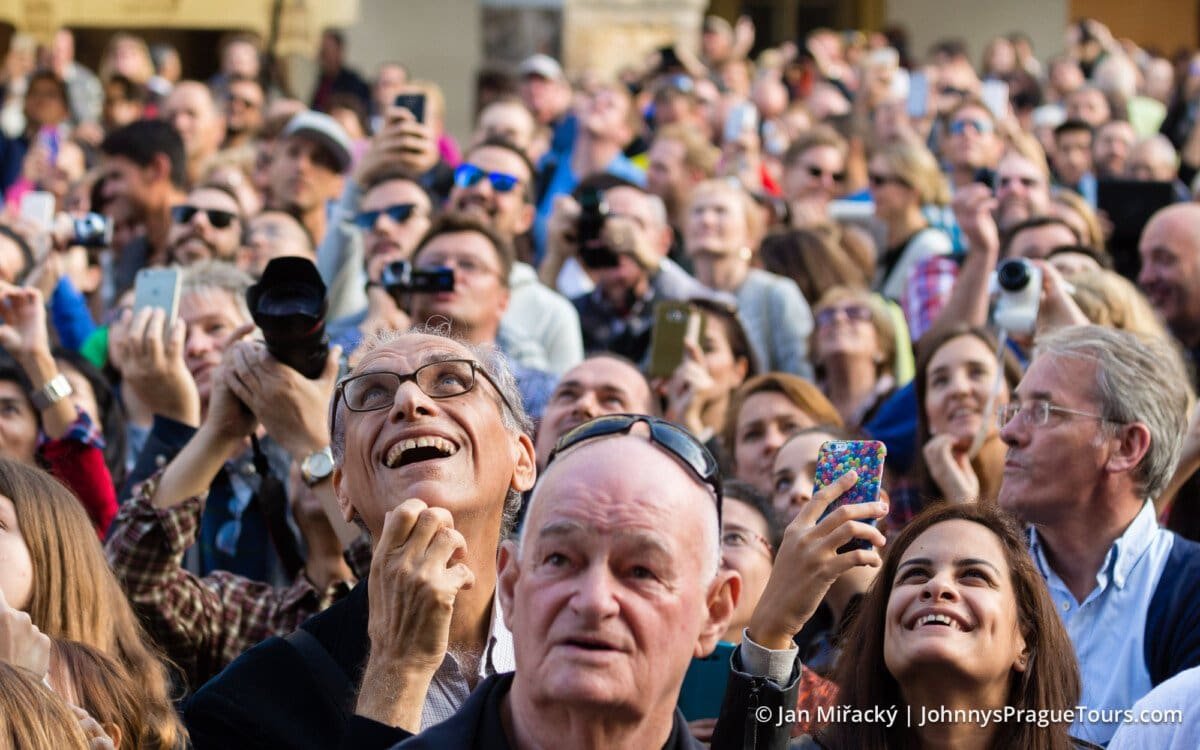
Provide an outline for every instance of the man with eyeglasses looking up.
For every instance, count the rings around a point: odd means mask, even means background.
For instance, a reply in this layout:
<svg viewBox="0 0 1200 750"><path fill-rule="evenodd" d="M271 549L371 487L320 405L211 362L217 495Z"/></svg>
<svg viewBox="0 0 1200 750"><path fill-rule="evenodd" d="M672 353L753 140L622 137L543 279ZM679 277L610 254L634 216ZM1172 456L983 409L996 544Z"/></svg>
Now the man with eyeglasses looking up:
<svg viewBox="0 0 1200 750"><path fill-rule="evenodd" d="M529 232L534 220L534 169L525 153L511 143L502 139L487 138L467 151L462 164L456 169L448 203L453 210L470 214L484 222L515 245L530 242ZM509 279L510 303L501 323L507 336L525 339L540 348L541 365L528 361L529 366L540 366L551 372L560 373L582 360L583 348L578 314L567 299L539 281L537 271L527 263L517 260L513 264Z"/></svg>
<svg viewBox="0 0 1200 750"><path fill-rule="evenodd" d="M1030 550L1075 647L1082 678L1081 706L1110 713L1108 722L1076 722L1071 734L1095 743L1107 743L1122 718L1120 714L1158 684L1181 671L1200 664L1200 547L1158 526L1153 500L1163 491L1175 470L1188 420L1187 376L1181 358L1168 342L1098 326L1067 327L1039 338L1034 360L999 418L1008 452L998 503L1030 526Z"/></svg>
<svg viewBox="0 0 1200 750"><path fill-rule="evenodd" d="M513 668L511 637L495 604L496 556L500 540L509 532L523 492L534 485L532 428L511 373L491 348L467 345L440 333L392 332L370 339L358 364L336 387L330 408L333 490L343 517L367 527L375 548L369 579L361 581L347 597L303 625L288 641L273 638L248 651L192 697L183 710L195 748L325 748L338 747L348 723L363 725L374 746L385 746L451 716L475 685L486 676Z"/></svg>
<svg viewBox="0 0 1200 750"><path fill-rule="evenodd" d="M234 262L242 241L242 221L238 202L233 192L219 185L202 185L195 188L189 193L185 202L173 206L171 210L172 224L168 237L168 262L187 266L203 260L218 260Z"/></svg>

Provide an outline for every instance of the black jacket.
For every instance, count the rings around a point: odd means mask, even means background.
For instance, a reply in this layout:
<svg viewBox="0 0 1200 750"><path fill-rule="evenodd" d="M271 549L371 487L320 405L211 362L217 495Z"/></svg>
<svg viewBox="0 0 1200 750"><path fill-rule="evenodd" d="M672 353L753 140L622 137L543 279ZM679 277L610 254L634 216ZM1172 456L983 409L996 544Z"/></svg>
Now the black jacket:
<svg viewBox="0 0 1200 750"><path fill-rule="evenodd" d="M491 676L481 683L453 717L395 746L392 750L441 750L454 747L459 750L512 750L501 723L501 702L511 687L514 677L514 672ZM676 708L672 731L662 750L700 750L703 746L692 737L682 714Z"/></svg>
<svg viewBox="0 0 1200 750"><path fill-rule="evenodd" d="M236 748L250 750L329 750L340 746L360 750L386 748L413 736L404 730L388 727L353 714L355 697L369 651L367 580L363 579L347 597L301 625L331 659L307 659L292 641L273 637L246 652L184 703L183 713L195 750ZM791 727L755 721L754 712L764 706L776 717L779 710L796 706L800 668L794 667L790 683L783 689L770 681L744 674L736 650L712 749L785 748ZM465 705L482 704L499 675L482 682ZM425 736L447 725L461 724L456 717L426 731ZM452 743L432 747L459 747Z"/></svg>

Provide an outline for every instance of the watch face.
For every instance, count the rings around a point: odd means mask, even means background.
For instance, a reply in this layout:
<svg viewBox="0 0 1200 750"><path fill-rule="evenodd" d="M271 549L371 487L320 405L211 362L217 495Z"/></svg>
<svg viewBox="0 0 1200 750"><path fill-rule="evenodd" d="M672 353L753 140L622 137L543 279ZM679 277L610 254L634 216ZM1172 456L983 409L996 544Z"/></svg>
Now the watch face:
<svg viewBox="0 0 1200 750"><path fill-rule="evenodd" d="M311 477L324 477L330 474L333 469L333 462L328 452L323 451L311 455L307 460L307 470Z"/></svg>

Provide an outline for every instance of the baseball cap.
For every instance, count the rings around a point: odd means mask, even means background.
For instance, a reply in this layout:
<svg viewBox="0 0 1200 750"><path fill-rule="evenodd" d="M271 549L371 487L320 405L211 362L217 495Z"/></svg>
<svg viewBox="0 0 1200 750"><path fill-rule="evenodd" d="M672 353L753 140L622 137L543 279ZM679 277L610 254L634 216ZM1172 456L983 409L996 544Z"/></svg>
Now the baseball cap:
<svg viewBox="0 0 1200 750"><path fill-rule="evenodd" d="M538 53L527 58L520 64L518 71L519 77L524 78L531 75L535 75L550 80L564 80L565 76L561 65L553 58L547 55Z"/></svg>
<svg viewBox="0 0 1200 750"><path fill-rule="evenodd" d="M310 138L317 142L333 156L340 172L346 172L352 161L350 139L342 127L329 115L311 110L307 110L294 115L288 123L283 132L283 137L302 136Z"/></svg>

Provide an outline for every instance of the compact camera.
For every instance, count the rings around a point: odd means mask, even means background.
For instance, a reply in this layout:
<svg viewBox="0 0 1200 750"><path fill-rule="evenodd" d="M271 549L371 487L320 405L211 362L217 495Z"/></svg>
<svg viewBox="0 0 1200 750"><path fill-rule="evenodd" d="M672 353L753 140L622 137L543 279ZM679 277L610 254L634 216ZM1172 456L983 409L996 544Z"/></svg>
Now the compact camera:
<svg viewBox="0 0 1200 750"><path fill-rule="evenodd" d="M1042 270L1024 258L1013 258L1001 262L991 280L991 293L997 298L992 312L992 320L994 325L1010 334L1029 336L1035 331L1042 288Z"/></svg>

